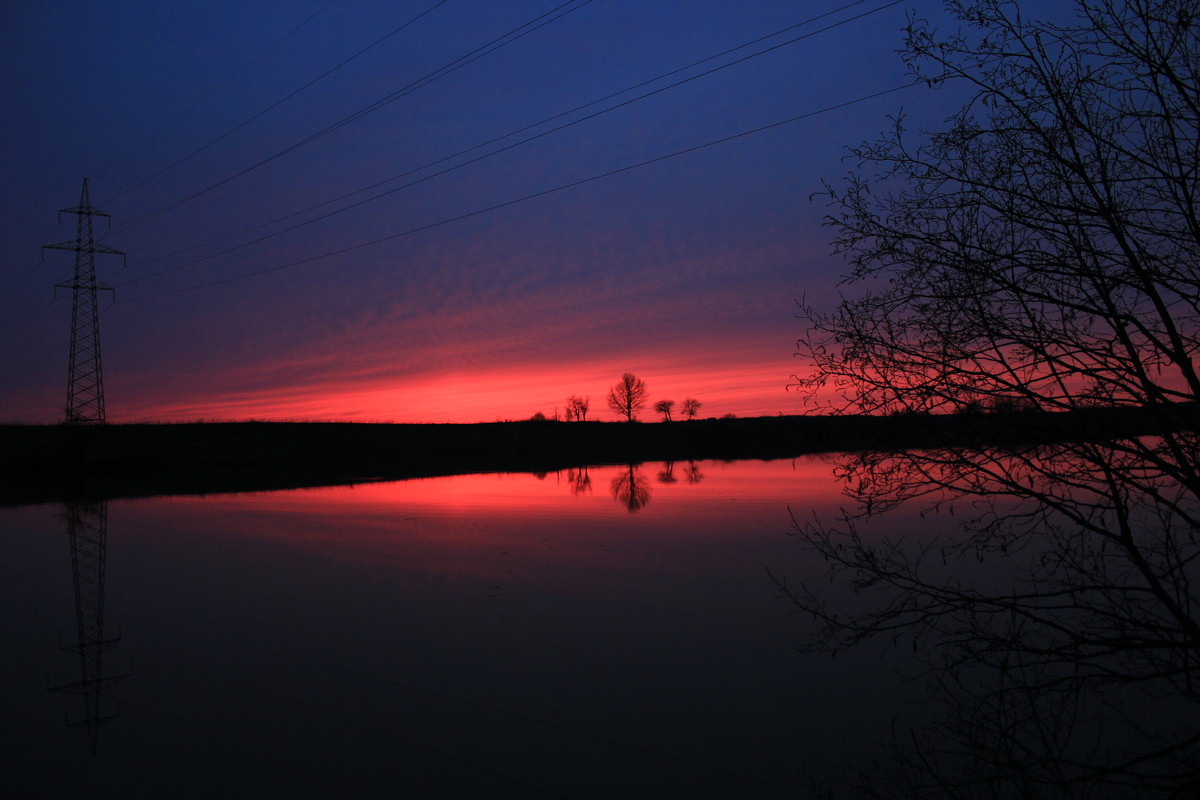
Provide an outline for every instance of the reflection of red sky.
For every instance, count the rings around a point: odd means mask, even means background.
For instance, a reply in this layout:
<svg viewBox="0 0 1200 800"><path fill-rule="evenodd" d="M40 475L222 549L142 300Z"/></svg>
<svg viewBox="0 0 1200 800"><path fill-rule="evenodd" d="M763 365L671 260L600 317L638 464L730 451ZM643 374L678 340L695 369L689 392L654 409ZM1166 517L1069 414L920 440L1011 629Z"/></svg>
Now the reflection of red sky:
<svg viewBox="0 0 1200 800"><path fill-rule="evenodd" d="M649 484L652 498L634 514L611 495L612 480L629 467L590 467L591 493L573 495L568 473L478 475L241 495L168 498L113 503L109 515L110 547L150 548L185 580L192 571L220 570L225 562L257 564L302 590L320 591L327 568L346 573L365 591L377 581L406 585L418 597L441 597L446 587L481 601L497 596L525 600L550 594L605 596L621 604L643 593L670 596L676 581L710 581L745 598L775 596L764 568L818 578L826 567L794 537L793 521L808 522L816 512L825 523L835 522L839 508L847 503L826 459L765 462L699 462L703 480L687 484L684 462L675 462L675 483L661 483L662 463L650 463L634 468ZM921 518L909 511L888 514L882 523L862 528L864 535L935 536L960 524L954 516Z"/></svg>
<svg viewBox="0 0 1200 800"><path fill-rule="evenodd" d="M498 569L515 569L529 581L559 581L565 571L657 568L683 572L706 571L725 558L754 558L758 548L778 549L790 528L789 506L805 516L817 507L832 513L841 501L828 463L817 458L790 462L698 462L702 480L690 485L686 480L687 461L674 463L675 483L661 483L662 462L636 466L636 473L650 483L651 500L633 515L609 493L612 479L629 467L590 467L591 492L573 495L567 470L540 477L528 474L488 474L205 498L169 498L129 503L127 512L113 513L113 531L122 531L122 516L161 517L163 525L147 524L146 531L190 529L212 551L261 545L318 553L323 557L364 564L383 564L418 573L447 574L493 580Z"/></svg>
<svg viewBox="0 0 1200 800"><path fill-rule="evenodd" d="M267 512L315 514L359 518L411 517L416 512L447 516L485 514L494 519L499 517L546 518L556 516L622 516L628 512L610 495L611 479L628 472L629 466L611 465L585 467L542 474L516 473L479 474L227 496L212 499L166 498L163 503L215 505L225 509L250 509ZM720 462L670 462L673 481L663 482L666 462L649 462L632 468L649 483L653 500L638 516L678 515L701 506L723 505L733 502L837 505L840 499L831 472L831 463L823 457L814 456L795 460ZM573 491L572 476L586 470L591 490L577 494ZM690 463L698 470L699 480L692 484L687 480ZM701 515L712 514L711 507L695 511Z"/></svg>
<svg viewBox="0 0 1200 800"><path fill-rule="evenodd" d="M302 491L294 495L297 502L318 502L327 508L342 508L346 514L383 507L421 508L446 514L486 512L497 516L512 512L521 515L622 514L626 512L609 494L611 479L628 472L628 466L596 466L550 473L542 477L525 473L469 475ZM696 484L687 482L688 461L671 463L673 482L664 483L660 478L667 465L660 461L634 466L635 473L644 477L652 491L653 500L644 511L653 517L656 505L674 515L698 505L719 504L752 498L752 502L792 502L814 491L827 493L831 486L830 465L819 458L795 461L739 462L727 465L719 462L695 462L701 478ZM571 475L585 469L590 479L591 492L573 494Z"/></svg>

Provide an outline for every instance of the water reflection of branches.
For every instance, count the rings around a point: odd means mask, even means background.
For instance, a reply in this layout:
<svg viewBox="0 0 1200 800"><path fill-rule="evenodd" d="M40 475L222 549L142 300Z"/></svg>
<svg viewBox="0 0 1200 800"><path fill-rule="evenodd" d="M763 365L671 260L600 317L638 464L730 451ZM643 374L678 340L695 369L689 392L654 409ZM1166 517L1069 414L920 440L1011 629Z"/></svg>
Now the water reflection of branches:
<svg viewBox="0 0 1200 800"><path fill-rule="evenodd" d="M592 492L592 483L587 467L567 469L567 478L568 484L571 494L576 496Z"/></svg>
<svg viewBox="0 0 1200 800"><path fill-rule="evenodd" d="M921 80L962 86L970 95L941 130L918 135L900 118L880 137L852 150L859 166L842 187L830 187L837 249L847 257L859 289L829 313L813 311L799 349L812 368L797 380L813 400L835 395L837 409L900 413L897 425L917 424L932 411L993 412L1011 424L1057 410L1084 428L1098 405L1127 409L1155 432L1198 430L1200 334L1200 209L1194 201L1200 122L1200 32L1193 0L1076 0L1070 21L1040 22L1006 0L946 3L960 26L947 36L916 16L905 30L903 60ZM950 720L904 748L905 782L889 784L919 796L1200 796L1200 447L1193 432L1119 441L1101 425L1068 434L1086 443L1004 451L978 449L868 456L847 461L843 473L863 512L836 525L801 525L803 537L840 578L877 600L876 608L842 617L804 586L790 594L826 625L817 646L840 647L877 634L909 637L952 698ZM919 497L974 505L973 519L951 542L873 540L860 531L861 518Z"/></svg>
<svg viewBox="0 0 1200 800"><path fill-rule="evenodd" d="M890 774L886 793L863 771L855 771L855 785L871 796L1120 796L1133 789L1181 797L1200 790L1200 624L1196 588L1200 575L1200 439L1192 433L1140 440L1045 446L1024 450L944 450L915 453L861 454L843 459L838 470L858 508L833 525L817 521L796 524L804 543L828 565L829 578L845 581L873 601L866 610L848 614L811 585L778 584L797 605L820 621L819 633L807 645L813 650L837 650L879 635L911 641L945 707L946 718L897 747L899 782ZM867 536L864 521L918 498L942 507L969 506L975 511L956 537L918 541Z"/></svg>
<svg viewBox="0 0 1200 800"><path fill-rule="evenodd" d="M683 470L683 478L686 483L693 485L701 482L705 477L696 461L689 460ZM662 470L657 473L657 481L663 484L675 484L680 480L675 474L675 461L664 461Z"/></svg>
<svg viewBox="0 0 1200 800"><path fill-rule="evenodd" d="M613 497L625 506L630 513L634 513L644 507L650 501L651 493L649 481L633 464L629 464L613 478L611 485L611 492Z"/></svg>

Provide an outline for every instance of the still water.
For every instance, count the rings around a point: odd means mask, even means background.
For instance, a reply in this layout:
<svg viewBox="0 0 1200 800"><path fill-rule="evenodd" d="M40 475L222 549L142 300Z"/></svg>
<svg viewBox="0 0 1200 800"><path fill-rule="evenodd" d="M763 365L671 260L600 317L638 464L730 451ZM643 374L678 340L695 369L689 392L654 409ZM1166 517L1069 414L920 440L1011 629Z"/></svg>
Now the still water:
<svg viewBox="0 0 1200 800"><path fill-rule="evenodd" d="M864 756L919 693L870 647L831 658L796 651L812 623L794 614L770 577L811 578L822 573L791 534L793 516L833 515L844 500L827 461L653 463L542 474L479 475L252 494L111 501L85 508L34 506L0 509L0 597L3 603L3 782L20 796L569 797L793 797L805 771ZM889 526L946 524L896 517ZM102 564L97 533L107 533Z"/></svg>

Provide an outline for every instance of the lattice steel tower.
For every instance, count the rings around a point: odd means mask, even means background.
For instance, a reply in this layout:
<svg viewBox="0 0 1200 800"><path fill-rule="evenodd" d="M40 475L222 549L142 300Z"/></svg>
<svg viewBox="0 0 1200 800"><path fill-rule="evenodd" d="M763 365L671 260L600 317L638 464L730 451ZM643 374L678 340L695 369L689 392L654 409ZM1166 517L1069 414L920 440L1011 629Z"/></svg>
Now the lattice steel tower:
<svg viewBox="0 0 1200 800"><path fill-rule="evenodd" d="M48 249L68 250L76 253L74 276L72 280L58 284L57 288L70 288L73 292L68 388L65 421L69 424L105 424L105 414L97 292L103 290L111 291L111 287L96 282L95 257L97 253L123 255L123 252L94 241L92 217L110 216L91 207L87 178L83 180L80 202L77 207L61 209L58 214L70 213L78 215L77 234L75 240L42 246Z"/></svg>

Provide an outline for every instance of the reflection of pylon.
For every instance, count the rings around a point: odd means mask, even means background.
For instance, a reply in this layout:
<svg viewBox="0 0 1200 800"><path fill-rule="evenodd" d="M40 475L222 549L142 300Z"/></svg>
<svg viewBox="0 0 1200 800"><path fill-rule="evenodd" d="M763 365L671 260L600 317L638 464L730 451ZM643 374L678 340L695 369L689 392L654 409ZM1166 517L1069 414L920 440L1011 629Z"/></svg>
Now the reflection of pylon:
<svg viewBox="0 0 1200 800"><path fill-rule="evenodd" d="M99 725L103 722L112 719L115 715L102 716L101 711L101 688L127 675L103 677L102 664L104 647L119 640L104 638L104 597L107 515L107 501L73 502L65 504L71 554L78 641L72 649L80 656L81 680L50 689L82 695L84 703L83 719L70 724L87 728L91 753L96 755Z"/></svg>
<svg viewBox="0 0 1200 800"><path fill-rule="evenodd" d="M97 291L112 289L96 281L95 253L124 255L121 251L96 242L93 237L92 216L108 216L90 206L88 180L84 178L79 206L60 210L59 214L72 213L78 216L76 238L72 241L44 245L44 248L74 251L76 255L74 278L56 286L73 289L73 299L66 422L70 424L104 424L105 412L99 331Z"/></svg>

